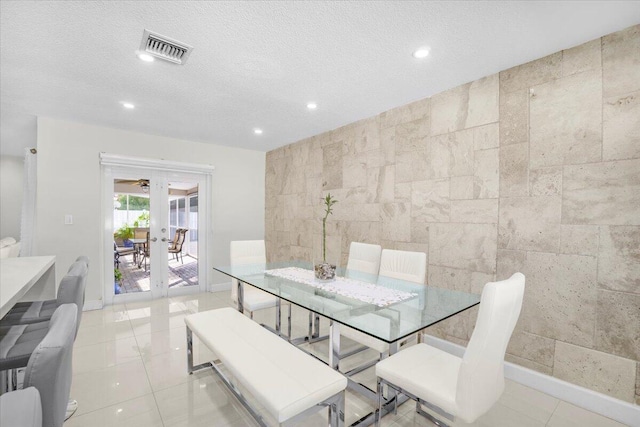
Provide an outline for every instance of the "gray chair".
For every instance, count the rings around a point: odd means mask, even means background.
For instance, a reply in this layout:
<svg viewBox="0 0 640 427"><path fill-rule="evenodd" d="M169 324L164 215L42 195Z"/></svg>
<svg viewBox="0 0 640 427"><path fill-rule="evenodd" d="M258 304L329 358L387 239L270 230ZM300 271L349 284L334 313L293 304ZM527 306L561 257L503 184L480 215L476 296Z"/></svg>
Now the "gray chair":
<svg viewBox="0 0 640 427"><path fill-rule="evenodd" d="M86 280L88 273L88 257L81 256L71 265L65 277L61 280L56 300L37 301L17 303L0 321L0 337L9 334L11 326L21 325L34 324L48 321L56 309L63 304L67 304L71 303L76 304L78 311L77 315L78 319L77 325L79 326L82 315L82 309L84 304L86 284ZM0 352L0 357L4 356Z"/></svg>
<svg viewBox="0 0 640 427"><path fill-rule="evenodd" d="M40 395L38 391L35 387L30 387L25 389L3 394L0 397L0 426L38 427L42 427L42 408Z"/></svg>
<svg viewBox="0 0 640 427"><path fill-rule="evenodd" d="M57 309L51 318L49 331L33 352L28 362L25 374L24 388L34 387L39 391L42 403L43 427L62 427L64 422L68 403L72 377L72 353L77 321L77 307L73 304L64 304Z"/></svg>

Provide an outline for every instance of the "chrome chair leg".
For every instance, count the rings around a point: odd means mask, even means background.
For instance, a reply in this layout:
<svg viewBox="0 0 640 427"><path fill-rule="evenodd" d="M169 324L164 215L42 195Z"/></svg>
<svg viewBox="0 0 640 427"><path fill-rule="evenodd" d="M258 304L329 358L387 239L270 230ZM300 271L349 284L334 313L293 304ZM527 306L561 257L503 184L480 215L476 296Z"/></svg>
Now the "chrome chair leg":
<svg viewBox="0 0 640 427"><path fill-rule="evenodd" d="M377 388L378 406L377 411L375 414L375 427L379 427L382 415L383 397L383 385L382 380L379 376L377 379Z"/></svg>

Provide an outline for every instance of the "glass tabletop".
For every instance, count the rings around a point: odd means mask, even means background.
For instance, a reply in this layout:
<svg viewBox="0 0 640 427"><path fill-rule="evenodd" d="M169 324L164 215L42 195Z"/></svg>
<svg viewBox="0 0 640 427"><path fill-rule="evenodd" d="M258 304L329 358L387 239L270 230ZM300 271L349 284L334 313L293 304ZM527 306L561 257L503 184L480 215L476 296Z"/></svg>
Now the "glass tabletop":
<svg viewBox="0 0 640 427"><path fill-rule="evenodd" d="M395 342L474 306L480 302L480 295L436 287L437 284L424 285L397 279L338 268L336 272L338 278L333 287L330 282L314 282L302 283L295 279L276 276L274 270L294 268L299 273L307 273L311 278L313 269L311 262L295 261L289 262L213 267L218 271L294 304L302 307L388 343ZM336 293L335 288L347 282L357 288L358 284L374 293L401 295L404 299L382 305L344 295L344 292Z"/></svg>

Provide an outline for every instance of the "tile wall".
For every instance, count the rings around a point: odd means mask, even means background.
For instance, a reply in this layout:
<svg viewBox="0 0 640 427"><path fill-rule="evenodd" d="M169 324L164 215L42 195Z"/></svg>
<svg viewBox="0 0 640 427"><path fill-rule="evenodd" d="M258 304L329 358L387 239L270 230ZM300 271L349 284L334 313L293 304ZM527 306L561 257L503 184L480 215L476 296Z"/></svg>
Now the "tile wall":
<svg viewBox="0 0 640 427"><path fill-rule="evenodd" d="M640 24L622 31L458 87L320 135L268 152L266 168L266 238L269 260L312 259L320 254L322 198L328 191L340 201L328 223L327 252L345 265L350 241L378 243L385 248L420 251L428 254L427 282L431 284L480 293L485 282L505 278L519 270L526 275L526 293L521 317L507 351L509 361L640 405L640 130ZM431 333L464 345L471 335L477 314L476 310L454 317L432 329Z"/></svg>

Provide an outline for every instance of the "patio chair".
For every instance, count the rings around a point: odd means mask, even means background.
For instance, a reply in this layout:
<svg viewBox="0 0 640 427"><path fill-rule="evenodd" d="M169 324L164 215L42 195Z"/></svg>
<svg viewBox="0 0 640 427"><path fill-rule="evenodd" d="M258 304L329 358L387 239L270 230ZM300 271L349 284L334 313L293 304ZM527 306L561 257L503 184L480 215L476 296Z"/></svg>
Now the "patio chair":
<svg viewBox="0 0 640 427"><path fill-rule="evenodd" d="M114 264L116 268L119 268L120 264L120 257L128 255L133 255L135 251L133 247L121 247L117 246L116 242L114 240Z"/></svg>
<svg viewBox="0 0 640 427"><path fill-rule="evenodd" d="M176 229L176 237L174 237L174 245L169 248L168 252L175 255L174 256L177 262L179 256L183 265L183 258L182 249L186 236L188 229L184 228L182 229Z"/></svg>

